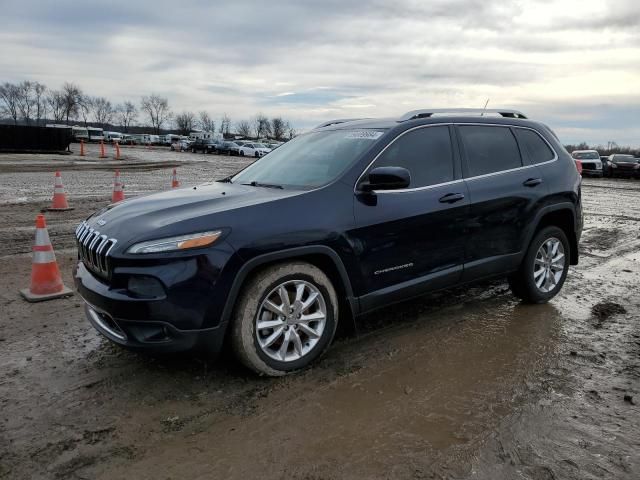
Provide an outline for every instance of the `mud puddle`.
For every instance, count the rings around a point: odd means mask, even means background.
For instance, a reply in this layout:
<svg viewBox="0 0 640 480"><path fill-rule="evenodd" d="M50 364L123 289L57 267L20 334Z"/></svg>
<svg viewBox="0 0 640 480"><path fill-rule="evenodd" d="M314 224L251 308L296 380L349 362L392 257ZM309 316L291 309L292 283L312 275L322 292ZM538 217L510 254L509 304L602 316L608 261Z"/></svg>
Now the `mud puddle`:
<svg viewBox="0 0 640 480"><path fill-rule="evenodd" d="M186 355L159 357L132 354L112 346L88 326L78 297L34 305L22 303L16 291L29 283L28 255L3 255L0 268L0 479L99 478L290 478L311 479L390 478L575 479L640 477L640 295L640 228L638 222L613 215L593 217L587 212L580 265L572 269L562 293L548 305L520 306L501 281L438 293L369 315L359 322L360 336L340 338L315 367L298 375L277 380L255 378L226 355L217 361ZM21 235L1 237L8 253L30 251L29 220L22 217L38 204L37 200L9 207L0 235L15 231ZM77 210L50 219L52 239L71 247L74 223L103 200L77 197ZM56 253L68 284L75 255L73 250L61 248ZM610 193L609 189L584 187L585 201L598 206ZM623 197L622 209L636 209L637 194ZM89 186L93 180L80 176Z"/></svg>

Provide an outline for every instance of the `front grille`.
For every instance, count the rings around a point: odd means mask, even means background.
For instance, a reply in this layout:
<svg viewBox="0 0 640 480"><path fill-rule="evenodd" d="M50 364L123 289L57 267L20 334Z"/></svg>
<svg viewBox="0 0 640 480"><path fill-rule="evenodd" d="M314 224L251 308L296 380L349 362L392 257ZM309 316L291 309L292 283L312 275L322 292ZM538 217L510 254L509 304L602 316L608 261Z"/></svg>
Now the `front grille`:
<svg viewBox="0 0 640 480"><path fill-rule="evenodd" d="M101 235L99 231L89 227L86 221L83 221L76 230L76 237L79 257L82 262L87 268L101 276L108 277L110 273L110 264L108 258L110 252L118 241L113 238L109 238L105 235Z"/></svg>
<svg viewBox="0 0 640 480"><path fill-rule="evenodd" d="M583 169L590 170L596 170L596 164L591 162L585 163L584 161L583 163Z"/></svg>

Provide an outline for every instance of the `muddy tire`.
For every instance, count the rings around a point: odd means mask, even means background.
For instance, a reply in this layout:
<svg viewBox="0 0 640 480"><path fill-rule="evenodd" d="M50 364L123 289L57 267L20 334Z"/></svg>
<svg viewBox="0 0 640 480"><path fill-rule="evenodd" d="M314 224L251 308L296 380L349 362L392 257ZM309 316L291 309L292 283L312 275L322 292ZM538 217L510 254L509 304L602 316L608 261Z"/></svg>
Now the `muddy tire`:
<svg viewBox="0 0 640 480"><path fill-rule="evenodd" d="M286 262L269 267L253 276L244 287L235 307L231 327L231 343L234 353L243 364L260 375L281 376L307 367L319 358L328 348L335 334L338 318L338 302L335 290L330 280L319 268L304 262Z"/></svg>
<svg viewBox="0 0 640 480"><path fill-rule="evenodd" d="M513 294L527 303L546 303L560 291L565 281L568 272L570 261L570 245L563 230L554 226L544 228L536 234L530 244L519 270L509 277L509 285Z"/></svg>

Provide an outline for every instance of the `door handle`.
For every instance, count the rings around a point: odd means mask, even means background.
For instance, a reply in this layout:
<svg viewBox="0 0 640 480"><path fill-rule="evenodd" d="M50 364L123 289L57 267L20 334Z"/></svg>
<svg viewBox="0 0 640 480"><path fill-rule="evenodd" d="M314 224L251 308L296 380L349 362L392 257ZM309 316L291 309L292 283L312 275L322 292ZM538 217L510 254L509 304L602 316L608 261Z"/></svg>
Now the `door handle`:
<svg viewBox="0 0 640 480"><path fill-rule="evenodd" d="M538 178L531 178L522 183L524 184L522 185L529 187L534 187L541 184L542 183L542 179Z"/></svg>
<svg viewBox="0 0 640 480"><path fill-rule="evenodd" d="M465 199L464 194L460 193L449 193L440 198L439 201L441 203L454 203L456 202Z"/></svg>

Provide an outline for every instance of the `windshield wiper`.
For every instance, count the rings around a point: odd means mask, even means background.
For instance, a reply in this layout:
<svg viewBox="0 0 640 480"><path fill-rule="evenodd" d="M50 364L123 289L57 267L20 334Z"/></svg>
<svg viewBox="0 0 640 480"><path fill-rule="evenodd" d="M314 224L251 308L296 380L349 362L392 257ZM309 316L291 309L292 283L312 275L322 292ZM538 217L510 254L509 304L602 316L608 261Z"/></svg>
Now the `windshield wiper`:
<svg viewBox="0 0 640 480"><path fill-rule="evenodd" d="M243 183L242 185L252 186L257 187L272 188L279 189L283 189L283 186L275 184L262 183L255 181L253 181L249 183Z"/></svg>
<svg viewBox="0 0 640 480"><path fill-rule="evenodd" d="M223 183L232 183L232 179L231 181L232 176L229 176L222 179L216 181L218 182Z"/></svg>

